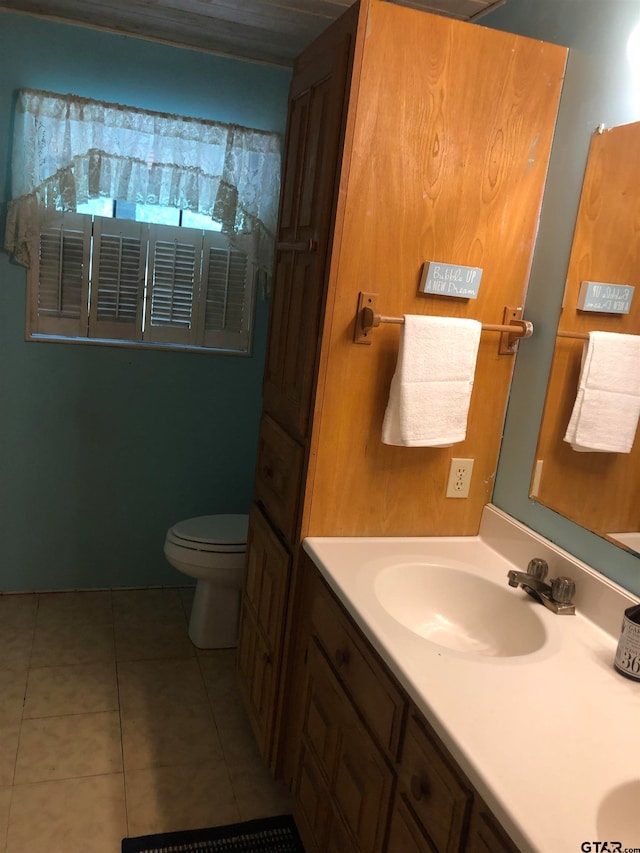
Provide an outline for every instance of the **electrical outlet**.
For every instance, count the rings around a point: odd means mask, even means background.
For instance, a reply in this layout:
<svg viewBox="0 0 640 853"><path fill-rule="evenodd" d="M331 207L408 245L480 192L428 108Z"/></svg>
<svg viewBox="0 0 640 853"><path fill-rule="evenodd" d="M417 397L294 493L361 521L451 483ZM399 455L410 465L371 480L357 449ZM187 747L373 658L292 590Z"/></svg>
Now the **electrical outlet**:
<svg viewBox="0 0 640 853"><path fill-rule="evenodd" d="M446 497L453 498L468 498L469 492L474 459L457 458L451 460L449 475L446 492Z"/></svg>

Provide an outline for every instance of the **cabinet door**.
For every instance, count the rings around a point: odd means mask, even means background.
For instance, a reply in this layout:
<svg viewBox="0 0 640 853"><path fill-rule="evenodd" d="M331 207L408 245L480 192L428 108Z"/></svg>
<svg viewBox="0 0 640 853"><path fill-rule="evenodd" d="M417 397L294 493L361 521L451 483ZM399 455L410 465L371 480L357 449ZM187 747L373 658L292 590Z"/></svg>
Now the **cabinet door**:
<svg viewBox="0 0 640 853"><path fill-rule="evenodd" d="M387 846L388 853L427 853L431 853L433 847L425 835L420 826L404 803L401 797L397 797L393 809Z"/></svg>
<svg viewBox="0 0 640 853"><path fill-rule="evenodd" d="M251 510L247 548L247 571L243 595L243 604L237 663L240 683L251 722L263 757L270 763L273 738L273 728L283 642L286 598L288 589L291 558L260 510L254 505Z"/></svg>
<svg viewBox="0 0 640 853"><path fill-rule="evenodd" d="M354 849L353 842L349 836L342 820L335 814L330 814L328 825L327 840L325 848L325 853L348 853ZM410 853L403 849L401 853Z"/></svg>
<svg viewBox="0 0 640 853"><path fill-rule="evenodd" d="M327 821L331 806L326 781L319 769L313 754L307 743L303 741L298 754L298 764L294 780L293 789L295 796L293 810L297 826L301 835L306 853L324 852L326 847Z"/></svg>
<svg viewBox="0 0 640 853"><path fill-rule="evenodd" d="M276 679L276 673L271 653L255 620L246 609L242 617L239 635L239 642L237 663L239 680L249 717L260 752L267 763L269 764L272 740L271 723L273 713Z"/></svg>
<svg viewBox="0 0 640 853"><path fill-rule="evenodd" d="M410 716L406 727L400 764L398 770L398 792L413 813L437 853L458 853L464 849L473 796L472 792L452 761L441 749L434 735L429 733L424 722L416 712Z"/></svg>
<svg viewBox="0 0 640 853"><path fill-rule="evenodd" d="M321 839L320 850L334 849L338 839L349 839L349 850L375 853L382 850L393 787L393 774L375 743L362 724L360 719L315 641L311 639L308 650L305 707L302 729L302 742L294 787L296 802L303 810L305 819L313 828L316 839ZM327 836L326 816L323 811L323 825L317 826L318 802L325 801L328 793L333 808L331 830ZM303 783L308 783L310 762L314 769L318 784L313 797L305 790Z"/></svg>
<svg viewBox="0 0 640 853"><path fill-rule="evenodd" d="M329 255L342 141L346 94L357 16L355 7L331 27L297 60L291 87L281 198L270 332L264 379L264 408L296 437L303 439L308 435L322 311L324 302L326 269Z"/></svg>
<svg viewBox="0 0 640 853"><path fill-rule="evenodd" d="M518 853L518 849L495 819L488 808L479 797L476 797L472 817L468 841L464 853Z"/></svg>

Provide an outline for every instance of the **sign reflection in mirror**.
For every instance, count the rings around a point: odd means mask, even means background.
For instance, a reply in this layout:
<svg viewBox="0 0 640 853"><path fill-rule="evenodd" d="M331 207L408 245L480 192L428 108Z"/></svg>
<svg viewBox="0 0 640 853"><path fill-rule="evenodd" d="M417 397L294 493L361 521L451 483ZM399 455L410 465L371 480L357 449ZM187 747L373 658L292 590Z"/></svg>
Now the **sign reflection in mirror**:
<svg viewBox="0 0 640 853"><path fill-rule="evenodd" d="M638 170L640 159L640 122L605 130L599 129L592 137L582 190L536 456L530 497L576 523L640 556L640 430L636 430L630 453L575 450L565 438L579 388L584 348L591 332L598 331L640 336L640 297L630 301L627 313L595 310L585 301L585 283L632 287L640 285L640 181ZM640 363L630 366L639 376L628 375L630 364L615 377L611 387L624 393L640 385ZM615 420L615 401L611 420Z"/></svg>

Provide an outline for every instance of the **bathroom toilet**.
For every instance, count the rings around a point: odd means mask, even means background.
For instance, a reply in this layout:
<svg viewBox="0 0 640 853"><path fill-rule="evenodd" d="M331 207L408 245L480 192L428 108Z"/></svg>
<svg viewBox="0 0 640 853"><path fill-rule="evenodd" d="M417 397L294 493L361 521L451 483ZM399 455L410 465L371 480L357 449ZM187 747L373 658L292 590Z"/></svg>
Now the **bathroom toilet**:
<svg viewBox="0 0 640 853"><path fill-rule="evenodd" d="M167 533L164 548L165 557L173 567L197 580L189 626L189 637L198 648L229 648L237 645L241 594L245 573L245 567L248 515L211 515L187 519L172 526Z"/></svg>

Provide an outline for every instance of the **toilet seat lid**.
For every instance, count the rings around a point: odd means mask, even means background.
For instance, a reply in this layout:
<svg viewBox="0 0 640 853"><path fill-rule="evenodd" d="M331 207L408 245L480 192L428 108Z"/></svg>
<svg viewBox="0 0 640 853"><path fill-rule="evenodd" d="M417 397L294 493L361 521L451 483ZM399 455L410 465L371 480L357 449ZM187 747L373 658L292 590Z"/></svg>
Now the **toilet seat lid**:
<svg viewBox="0 0 640 853"><path fill-rule="evenodd" d="M185 520L177 523L169 530L168 538L178 544L184 543L188 547L214 551L219 550L227 552L233 551L238 552L246 550L246 546L248 527L248 515L229 514L227 515L215 515L201 516Z"/></svg>

